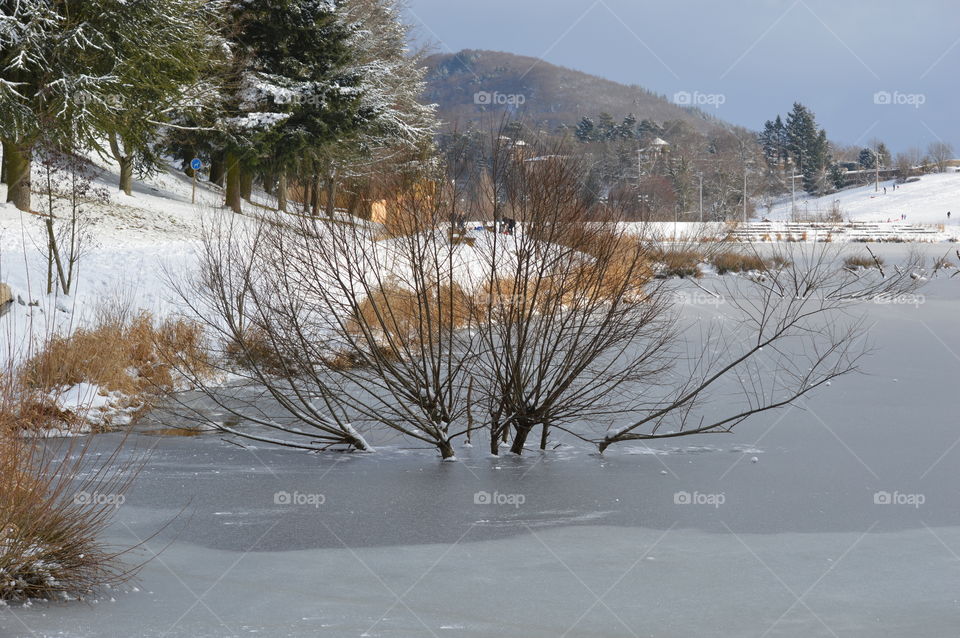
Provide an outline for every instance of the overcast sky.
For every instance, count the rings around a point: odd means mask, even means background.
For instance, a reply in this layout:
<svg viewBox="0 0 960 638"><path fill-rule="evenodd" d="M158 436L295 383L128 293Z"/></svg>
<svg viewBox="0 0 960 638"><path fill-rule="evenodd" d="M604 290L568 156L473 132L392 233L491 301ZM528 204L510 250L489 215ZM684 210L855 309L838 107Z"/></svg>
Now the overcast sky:
<svg viewBox="0 0 960 638"><path fill-rule="evenodd" d="M960 112L958 108L960 65L960 3L955 0L738 0L729 3L711 0L409 0L409 20L417 29L417 38L444 53L469 48L499 50L531 56L628 84L637 84L667 96L687 95L721 118L755 129L779 113L785 114L796 99L811 107L833 141L862 145L875 136L885 140L895 152L915 145L924 148L937 138L952 143L960 156Z"/></svg>

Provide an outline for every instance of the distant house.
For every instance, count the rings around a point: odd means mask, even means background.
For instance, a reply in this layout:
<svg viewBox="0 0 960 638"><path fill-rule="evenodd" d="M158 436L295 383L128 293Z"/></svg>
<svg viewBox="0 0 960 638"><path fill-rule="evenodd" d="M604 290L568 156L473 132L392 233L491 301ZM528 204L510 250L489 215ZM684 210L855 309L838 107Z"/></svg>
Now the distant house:
<svg viewBox="0 0 960 638"><path fill-rule="evenodd" d="M670 151L670 144L658 136L651 141L649 145L640 151L641 155L649 159L653 159L658 158Z"/></svg>

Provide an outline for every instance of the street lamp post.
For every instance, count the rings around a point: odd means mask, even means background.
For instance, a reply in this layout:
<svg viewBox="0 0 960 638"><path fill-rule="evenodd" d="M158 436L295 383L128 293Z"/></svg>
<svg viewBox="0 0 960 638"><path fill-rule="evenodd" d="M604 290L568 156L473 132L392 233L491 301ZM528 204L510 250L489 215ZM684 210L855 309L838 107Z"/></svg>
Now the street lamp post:
<svg viewBox="0 0 960 638"><path fill-rule="evenodd" d="M703 173L698 173L699 181L699 211L700 221L702 224L704 220L703 215Z"/></svg>

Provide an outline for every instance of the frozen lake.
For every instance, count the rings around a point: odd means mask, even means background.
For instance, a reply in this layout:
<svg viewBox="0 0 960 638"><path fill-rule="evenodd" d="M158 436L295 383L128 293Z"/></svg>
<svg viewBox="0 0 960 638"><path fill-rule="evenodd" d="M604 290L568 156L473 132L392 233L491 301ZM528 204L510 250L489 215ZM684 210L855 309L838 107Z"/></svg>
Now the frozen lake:
<svg viewBox="0 0 960 638"><path fill-rule="evenodd" d="M137 435L135 445L155 445L151 460L118 512L108 540L122 546L148 539L136 557L150 558L136 583L86 604L35 604L0 610L0 636L107 636L207 637L220 636L660 636L956 636L960 620L960 442L957 389L960 372L960 279L941 276L922 290L922 304L863 304L877 351L863 364L866 374L841 378L798 407L748 421L733 433L611 448L602 458L579 446L493 459L483 445L458 451L459 463L440 463L431 450L387 448L375 455L314 455L262 446L248 450L223 442L218 434L189 437ZM110 450L119 435L103 435L96 442ZM882 249L891 260L906 248ZM941 256L948 245L928 249Z"/></svg>

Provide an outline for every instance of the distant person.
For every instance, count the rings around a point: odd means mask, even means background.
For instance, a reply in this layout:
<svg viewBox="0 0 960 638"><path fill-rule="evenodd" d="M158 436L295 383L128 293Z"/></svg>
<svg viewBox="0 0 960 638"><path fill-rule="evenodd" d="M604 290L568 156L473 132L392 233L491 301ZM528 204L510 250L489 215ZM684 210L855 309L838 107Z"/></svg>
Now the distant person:
<svg viewBox="0 0 960 638"><path fill-rule="evenodd" d="M884 187L884 194L887 194L887 187Z"/></svg>
<svg viewBox="0 0 960 638"><path fill-rule="evenodd" d="M951 212L949 211L948 210L947 217L948 221L950 220L951 216Z"/></svg>

